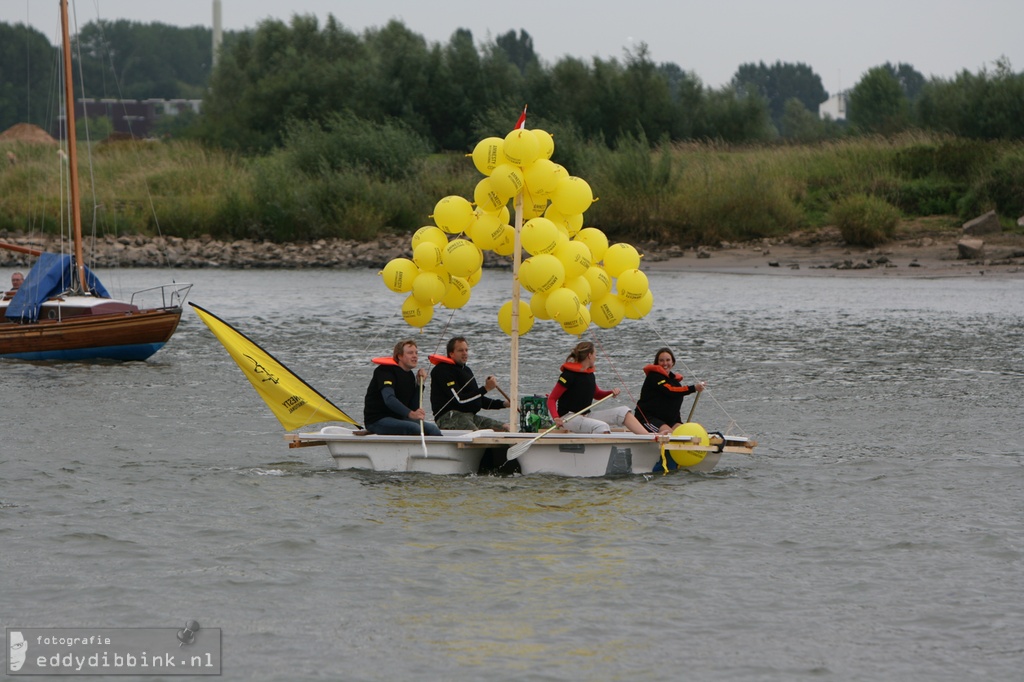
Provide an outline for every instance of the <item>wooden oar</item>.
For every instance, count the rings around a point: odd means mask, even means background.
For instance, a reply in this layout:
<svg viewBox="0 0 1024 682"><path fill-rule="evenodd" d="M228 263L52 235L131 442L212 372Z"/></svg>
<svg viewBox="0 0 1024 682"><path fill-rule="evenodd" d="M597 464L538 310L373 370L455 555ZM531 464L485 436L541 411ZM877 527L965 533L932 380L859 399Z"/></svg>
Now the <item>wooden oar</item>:
<svg viewBox="0 0 1024 682"><path fill-rule="evenodd" d="M554 425L537 436L528 441L510 447L507 453L507 460L511 461L516 459L526 452L536 441L558 428L558 425ZM563 424L588 411L613 396L610 394L594 402L579 411L574 413L564 420Z"/></svg>
<svg viewBox="0 0 1024 682"><path fill-rule="evenodd" d="M504 397L506 401L509 401L510 407L514 408L517 414L520 412L519 407L511 405L511 400L507 393L498 385L496 383L495 386L496 390Z"/></svg>
<svg viewBox="0 0 1024 682"><path fill-rule="evenodd" d="M686 422L691 422L697 403L702 392L698 391L696 395L690 411L687 418Z"/></svg>
<svg viewBox="0 0 1024 682"><path fill-rule="evenodd" d="M421 442L424 458L428 458L429 456L425 441L425 415L424 418L420 420L420 428ZM419 408L423 410L423 389L425 381L420 380L419 403Z"/></svg>

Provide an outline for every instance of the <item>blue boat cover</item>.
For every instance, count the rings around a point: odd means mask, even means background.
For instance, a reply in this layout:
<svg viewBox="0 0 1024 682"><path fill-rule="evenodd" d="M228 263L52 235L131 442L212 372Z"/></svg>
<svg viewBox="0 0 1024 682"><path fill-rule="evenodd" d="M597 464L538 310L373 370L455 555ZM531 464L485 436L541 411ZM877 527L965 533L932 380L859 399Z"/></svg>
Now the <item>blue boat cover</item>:
<svg viewBox="0 0 1024 682"><path fill-rule="evenodd" d="M8 305L6 313L7 318L15 322L37 322L42 303L48 299L63 293L71 286L73 262L72 256L49 253L42 253L30 271L24 282ZM101 298L109 298L110 295L94 274L86 267L87 287L92 294Z"/></svg>

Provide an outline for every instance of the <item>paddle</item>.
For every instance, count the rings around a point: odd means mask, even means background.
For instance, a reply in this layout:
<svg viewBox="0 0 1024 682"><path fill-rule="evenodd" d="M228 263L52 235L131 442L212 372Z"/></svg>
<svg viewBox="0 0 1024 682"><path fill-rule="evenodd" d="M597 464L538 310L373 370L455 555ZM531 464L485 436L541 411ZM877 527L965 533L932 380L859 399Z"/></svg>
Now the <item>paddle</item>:
<svg viewBox="0 0 1024 682"><path fill-rule="evenodd" d="M536 441L558 428L558 425L554 425L530 440L515 445L509 448L507 452L507 460L511 461L516 459L525 453ZM610 394L594 402L579 411L574 413L565 419L563 423L569 421L593 408L613 396Z"/></svg>
<svg viewBox="0 0 1024 682"><path fill-rule="evenodd" d="M519 411L518 406L511 406L511 400L507 393L499 386L496 383L495 386L496 390L505 398L505 400L509 402L510 406L514 408L517 414Z"/></svg>
<svg viewBox="0 0 1024 682"><path fill-rule="evenodd" d="M686 422L691 422L698 401L701 394L701 392L697 392L693 403L690 411L687 418Z"/></svg>
<svg viewBox="0 0 1024 682"><path fill-rule="evenodd" d="M424 423L425 415L424 418L419 420L420 422L420 428L421 442L424 458L428 458L429 456L425 441L425 425ZM421 378L419 378L419 408L423 410L423 389L425 381Z"/></svg>

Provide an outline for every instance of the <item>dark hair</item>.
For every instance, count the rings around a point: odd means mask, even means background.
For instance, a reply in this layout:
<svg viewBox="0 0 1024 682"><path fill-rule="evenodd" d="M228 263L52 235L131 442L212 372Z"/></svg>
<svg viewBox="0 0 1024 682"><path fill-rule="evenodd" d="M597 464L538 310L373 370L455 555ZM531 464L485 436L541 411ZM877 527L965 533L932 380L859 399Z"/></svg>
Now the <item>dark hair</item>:
<svg viewBox="0 0 1024 682"><path fill-rule="evenodd" d="M652 364L657 364L659 356L664 353L668 353L670 356L674 366L676 359L671 349L667 347L663 347L658 350L655 355L654 360Z"/></svg>
<svg viewBox="0 0 1024 682"><path fill-rule="evenodd" d="M586 341L577 344L570 353L566 361L582 362L586 357L595 352L595 346L592 342Z"/></svg>
<svg viewBox="0 0 1024 682"><path fill-rule="evenodd" d="M397 363L404 352L405 347L409 345L416 347L418 347L416 343L413 339L406 339L397 343L394 348L393 353L393 358Z"/></svg>
<svg viewBox="0 0 1024 682"><path fill-rule="evenodd" d="M458 336L454 337L448 341L446 349L447 354L450 358L455 348L455 347L458 342L466 342L468 345L468 341L464 338L466 337Z"/></svg>

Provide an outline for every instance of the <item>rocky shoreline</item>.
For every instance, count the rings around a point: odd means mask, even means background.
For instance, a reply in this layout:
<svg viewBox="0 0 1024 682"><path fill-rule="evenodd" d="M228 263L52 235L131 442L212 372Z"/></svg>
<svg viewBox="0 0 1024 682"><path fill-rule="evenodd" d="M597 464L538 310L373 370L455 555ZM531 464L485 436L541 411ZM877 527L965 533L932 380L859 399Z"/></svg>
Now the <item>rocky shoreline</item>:
<svg viewBox="0 0 1024 682"><path fill-rule="evenodd" d="M381 268L396 257L410 257L410 235L388 234L366 242L337 239L323 239L307 243L278 243L251 240L221 241L208 236L191 239L176 237L150 237L139 235L86 239L86 258L93 269L120 267L146 267L248 269L270 268L281 269L326 268L352 269L361 268ZM48 235L34 236L0 233L0 241L41 251L61 252L60 239ZM652 243L643 245L642 251L648 261L661 261L684 254L680 247L661 248ZM28 267L34 260L34 256L0 249L0 267ZM511 267L512 259L486 252L484 267Z"/></svg>
<svg viewBox="0 0 1024 682"><path fill-rule="evenodd" d="M798 274L896 274L941 276L989 272L1024 276L1024 235L1008 234L987 236L987 244L975 252L965 253L959 231L920 231L871 250L845 246L834 227L743 243L722 243L715 247L687 248L650 242L633 243L643 255L643 269L713 272L770 271ZM189 239L177 237L111 236L86 240L86 257L93 269L130 268L234 269L382 268L391 258L410 257L410 234L387 234L366 242L337 239L323 239L307 243L278 243L251 240L223 241L207 236ZM0 241L40 251L61 252L59 237L0 232ZM0 267L27 270L35 256L0 249ZM511 268L511 258L486 252L484 268Z"/></svg>

